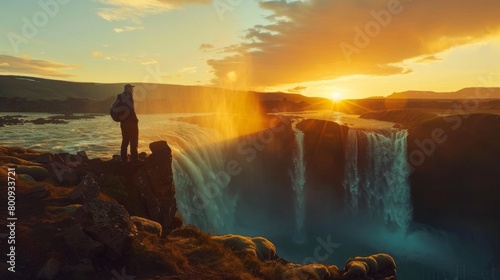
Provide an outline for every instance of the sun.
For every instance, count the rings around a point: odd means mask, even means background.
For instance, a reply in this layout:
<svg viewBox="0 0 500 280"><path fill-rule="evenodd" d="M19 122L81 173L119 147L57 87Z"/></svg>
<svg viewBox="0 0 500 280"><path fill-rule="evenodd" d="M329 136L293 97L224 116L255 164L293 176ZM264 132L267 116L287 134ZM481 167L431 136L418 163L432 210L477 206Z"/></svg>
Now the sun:
<svg viewBox="0 0 500 280"><path fill-rule="evenodd" d="M330 95L330 99L335 102L338 102L342 100L342 94L339 92L334 92Z"/></svg>

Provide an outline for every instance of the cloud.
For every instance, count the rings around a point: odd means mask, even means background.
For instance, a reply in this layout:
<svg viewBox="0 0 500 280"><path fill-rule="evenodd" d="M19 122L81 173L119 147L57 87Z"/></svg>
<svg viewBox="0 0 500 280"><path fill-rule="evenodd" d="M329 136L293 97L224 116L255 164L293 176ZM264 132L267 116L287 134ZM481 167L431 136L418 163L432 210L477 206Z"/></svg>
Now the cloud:
<svg viewBox="0 0 500 280"><path fill-rule="evenodd" d="M130 20L134 22L140 22L140 19L148 16L162 13L191 4L209 4L212 0L98 0L98 1L110 7L99 9L97 13L100 17L108 21L119 21Z"/></svg>
<svg viewBox="0 0 500 280"><path fill-rule="evenodd" d="M215 48L214 47L212 44L210 44L204 43L200 45L199 50L203 51L207 51Z"/></svg>
<svg viewBox="0 0 500 280"><path fill-rule="evenodd" d="M92 54L93 57L102 57L104 54L102 52L98 51L93 51Z"/></svg>
<svg viewBox="0 0 500 280"><path fill-rule="evenodd" d="M154 59L146 58L140 58L140 64L145 65L149 65L158 63L159 62Z"/></svg>
<svg viewBox="0 0 500 280"><path fill-rule="evenodd" d="M274 86L303 82L329 80L352 75L369 75L378 76L411 73L410 69L401 64L405 60L425 56L429 57L450 48L485 40L500 34L500 21L498 15L500 8L500 1L493 0L463 1L446 0L438 1L425 0L400 2L396 0L352 1L338 1L310 0L287 3L283 1L272 1L260 2L260 7L272 13L267 24L254 26L247 31L242 44L230 46L224 50L225 57L212 59L207 61L215 77L212 82L216 84L228 83L227 74L233 71L247 83L255 87Z"/></svg>
<svg viewBox="0 0 500 280"><path fill-rule="evenodd" d="M179 73L195 73L197 69L197 67L183 67L185 68L181 68L179 71Z"/></svg>
<svg viewBox="0 0 500 280"><path fill-rule="evenodd" d="M418 59L414 62L419 63L428 63L437 61L441 61L444 59L439 58L434 55L429 55L431 56L426 56Z"/></svg>
<svg viewBox="0 0 500 280"><path fill-rule="evenodd" d="M113 30L117 33L128 32L140 30L144 30L144 27L142 26L137 26L133 27L129 26L127 26L123 28L114 28Z"/></svg>
<svg viewBox="0 0 500 280"><path fill-rule="evenodd" d="M24 58L6 55L0 55L0 65L3 65L0 69L0 73L7 73L29 75L36 75L40 76L53 77L64 78L74 76L69 74L63 72L63 71L78 68L78 65L71 65L52 61L32 59L27 56L23 57Z"/></svg>
<svg viewBox="0 0 500 280"><path fill-rule="evenodd" d="M289 89L288 88L288 92L296 93L300 93L306 90L307 88L308 87L300 86L296 86L296 87Z"/></svg>

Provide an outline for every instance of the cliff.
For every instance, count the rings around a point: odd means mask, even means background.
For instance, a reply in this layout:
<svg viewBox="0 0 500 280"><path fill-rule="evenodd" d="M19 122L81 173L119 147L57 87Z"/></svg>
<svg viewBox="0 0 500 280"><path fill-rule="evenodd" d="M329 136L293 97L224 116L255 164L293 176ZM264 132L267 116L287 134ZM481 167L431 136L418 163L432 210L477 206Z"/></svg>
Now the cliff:
<svg viewBox="0 0 500 280"><path fill-rule="evenodd" d="M304 265L291 263L278 257L276 247L265 238L234 235L212 236L192 226L182 226L179 217L174 220L168 234L162 237L165 228L162 224L146 218L151 216L150 209L137 186L145 186L136 180L144 175L154 191L155 182L165 182L156 170L161 169L156 160L159 154L154 152L160 147L152 145L153 154L146 157L144 165L121 165L119 161L87 158L84 152L76 154L51 154L15 147L0 147L0 183L5 186L12 182L10 192L1 191L0 200L12 201L9 215L18 219L9 223L9 232L0 236L2 243L10 243L8 258L0 263L1 277L7 279L247 279L357 279L369 277L373 279L395 279L396 267L394 260L389 255L383 254L349 259L343 269L333 265L313 264ZM1 216L2 224L7 220L7 212L2 210ZM141 172L146 169L146 176Z"/></svg>

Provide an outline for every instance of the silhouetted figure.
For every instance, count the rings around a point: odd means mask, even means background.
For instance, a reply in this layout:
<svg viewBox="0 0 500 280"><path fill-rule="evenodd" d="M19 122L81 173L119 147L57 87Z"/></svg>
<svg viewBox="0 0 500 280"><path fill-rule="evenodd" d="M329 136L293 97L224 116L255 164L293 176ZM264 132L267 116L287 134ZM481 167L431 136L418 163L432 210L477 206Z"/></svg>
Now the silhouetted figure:
<svg viewBox="0 0 500 280"><path fill-rule="evenodd" d="M135 112L133 96L134 90L134 86L129 84L124 86L124 92L118 95L118 97L126 108L125 112L122 117L120 123L121 130L122 134L121 155L122 163L126 163L128 159L127 152L128 146L130 143L130 150L131 160L134 164L138 162L138 119Z"/></svg>

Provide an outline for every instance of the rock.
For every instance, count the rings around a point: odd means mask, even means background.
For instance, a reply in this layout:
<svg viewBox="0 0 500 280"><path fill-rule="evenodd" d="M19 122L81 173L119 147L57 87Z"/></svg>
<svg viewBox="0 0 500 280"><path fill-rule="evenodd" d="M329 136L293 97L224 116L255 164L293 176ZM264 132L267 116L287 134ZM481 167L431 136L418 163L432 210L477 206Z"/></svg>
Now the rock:
<svg viewBox="0 0 500 280"><path fill-rule="evenodd" d="M68 197L68 199L75 202L79 202L83 203L88 202L98 197L100 192L100 188L98 184L92 176L86 175L80 183L73 190Z"/></svg>
<svg viewBox="0 0 500 280"><path fill-rule="evenodd" d="M328 268L324 265L320 264L311 264L303 266L297 266L289 269L284 272L282 279L285 280L318 280L329 279L331 275Z"/></svg>
<svg viewBox="0 0 500 280"><path fill-rule="evenodd" d="M91 260L89 259L81 259L77 264L68 266L65 266L61 268L61 273L63 277L64 275L66 279L77 279L77 277L81 277L85 275L89 274L90 277L84 279L87 279L94 275L95 278L95 270Z"/></svg>
<svg viewBox="0 0 500 280"><path fill-rule="evenodd" d="M149 144L152 154L145 159L143 167L138 170L133 179L135 187L141 195L146 205L149 219L159 222L162 226L163 230L162 235L166 235L175 228L175 215L177 211L177 204L175 198L175 190L172 171L172 161L171 150L166 141L159 141Z"/></svg>
<svg viewBox="0 0 500 280"><path fill-rule="evenodd" d="M15 171L19 174L25 174L29 175L33 178L38 181L42 181L50 176L48 170L43 167L39 166L18 166Z"/></svg>
<svg viewBox="0 0 500 280"><path fill-rule="evenodd" d="M342 276L342 279L349 280L351 280L366 279L368 266L366 263L359 261L351 261L347 263Z"/></svg>
<svg viewBox="0 0 500 280"><path fill-rule="evenodd" d="M26 122L31 122L31 123L39 125L46 124L67 124L68 122L63 120L55 119L49 119L41 118L37 118L37 119L29 121Z"/></svg>
<svg viewBox="0 0 500 280"><path fill-rule="evenodd" d="M34 159L34 161L42 164L48 164L52 162L52 154L49 153L45 153L38 156Z"/></svg>
<svg viewBox="0 0 500 280"><path fill-rule="evenodd" d="M150 148L153 154L146 158L144 162L146 171L150 181L153 193L158 197L166 195L170 195L174 192L172 166L172 159L171 150L165 141L158 141L150 144Z"/></svg>
<svg viewBox="0 0 500 280"><path fill-rule="evenodd" d="M385 277L395 276L396 274L396 264L394 260L390 255L381 253L380 254L372 255L371 257L375 259L378 265L378 273Z"/></svg>
<svg viewBox="0 0 500 280"><path fill-rule="evenodd" d="M30 189L28 195L29 199L38 200L40 200L49 196L50 194L50 193L46 188L46 187L42 185L38 185Z"/></svg>
<svg viewBox="0 0 500 280"><path fill-rule="evenodd" d="M87 154L86 151L79 151L78 153L77 151L77 156L79 156L81 160L86 161L90 160L89 159Z"/></svg>
<svg viewBox="0 0 500 280"><path fill-rule="evenodd" d="M169 237L176 237L191 238L195 238L201 235L201 231L197 228L191 226L187 226L187 227L178 228L172 231L169 235Z"/></svg>
<svg viewBox="0 0 500 280"><path fill-rule="evenodd" d="M220 236L212 236L212 240L216 242L220 243L229 248L237 252L244 252L253 255L257 257L262 261L274 259L276 256L276 250L275 246L271 242L266 239L262 237L251 238L249 237L231 234Z"/></svg>
<svg viewBox="0 0 500 280"><path fill-rule="evenodd" d="M129 246L131 239L137 235L137 230L128 213L123 206L114 201L104 201L97 199L95 199L85 204L77 210L77 218L80 222L83 228L84 232L95 240L100 242L108 248L108 257L111 259L116 259L121 256L124 249Z"/></svg>
<svg viewBox="0 0 500 280"><path fill-rule="evenodd" d="M40 270L37 275L35 279L44 279L48 280L53 279L59 272L61 265L59 261L58 260L54 258L50 258Z"/></svg>
<svg viewBox="0 0 500 280"><path fill-rule="evenodd" d="M119 155L113 155L112 158L113 161L117 161L120 162L123 160L121 160L121 156Z"/></svg>
<svg viewBox="0 0 500 280"><path fill-rule="evenodd" d="M71 249L74 253L80 256L85 257L94 257L99 255L104 252L104 245L96 241L84 233L83 229L80 224L75 224L64 231L64 239L66 243Z"/></svg>
<svg viewBox="0 0 500 280"><path fill-rule="evenodd" d="M136 216L131 216L130 218L136 226L139 231L144 231L157 235L159 238L162 234L162 226L158 223L154 221L142 217Z"/></svg>
<svg viewBox="0 0 500 280"><path fill-rule="evenodd" d="M334 280L335 279L341 279L341 275L338 267L334 265L329 265L331 266L327 266L327 268L330 274L330 279Z"/></svg>
<svg viewBox="0 0 500 280"><path fill-rule="evenodd" d="M379 267L377 262L374 257L370 256L371 257L357 257L348 259L347 262L348 263L352 261L360 261L366 263L368 267L368 273L373 273L378 271L379 269Z"/></svg>
<svg viewBox="0 0 500 280"><path fill-rule="evenodd" d="M389 279L393 276L396 277L396 265L394 259L390 255L381 253L367 257L357 257L348 259L348 260L344 269L343 278L341 279L364 279L364 277L370 277L366 279L382 280Z"/></svg>
<svg viewBox="0 0 500 280"><path fill-rule="evenodd" d="M171 150L166 141L158 141L150 143L149 147L153 154L171 154Z"/></svg>
<svg viewBox="0 0 500 280"><path fill-rule="evenodd" d="M70 186L74 185L78 183L78 177L76 171L68 166L64 164L57 161L56 160L61 157L53 157L55 158L53 162L49 165L48 164L49 172L54 178L55 179L57 179L58 183L64 186Z"/></svg>
<svg viewBox="0 0 500 280"><path fill-rule="evenodd" d="M143 161L147 158L147 154L146 152L142 152L138 154L138 159Z"/></svg>
<svg viewBox="0 0 500 280"><path fill-rule="evenodd" d="M64 213L65 213L73 217L76 217L76 214L79 208L83 207L82 206L81 204L71 204L73 205L69 205L62 207L57 208L58 211Z"/></svg>
<svg viewBox="0 0 500 280"><path fill-rule="evenodd" d="M21 182L24 182L30 184L34 184L39 183L29 175L25 174L18 174L17 176L17 180Z"/></svg>
<svg viewBox="0 0 500 280"><path fill-rule="evenodd" d="M10 164L23 165L29 165L30 163L31 162L12 156L4 155L0 155L0 165L4 165L10 163Z"/></svg>
<svg viewBox="0 0 500 280"><path fill-rule="evenodd" d="M256 249L257 257L262 260L271 260L276 258L276 248L273 243L272 243L268 240L262 237L255 237L257 238L252 238L252 240L256 246Z"/></svg>

